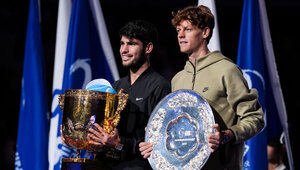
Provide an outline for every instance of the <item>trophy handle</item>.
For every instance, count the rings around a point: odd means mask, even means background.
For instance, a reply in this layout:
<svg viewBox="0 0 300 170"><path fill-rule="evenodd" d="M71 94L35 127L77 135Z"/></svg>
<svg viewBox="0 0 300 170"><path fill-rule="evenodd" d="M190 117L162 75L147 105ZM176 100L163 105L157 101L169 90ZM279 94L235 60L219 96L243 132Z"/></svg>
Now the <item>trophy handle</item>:
<svg viewBox="0 0 300 170"><path fill-rule="evenodd" d="M62 111L64 108L64 106L65 94L60 94L58 97L59 102L59 106Z"/></svg>
<svg viewBox="0 0 300 170"><path fill-rule="evenodd" d="M129 95L123 92L125 90L121 89L120 90L118 93L118 105L115 113L112 119L112 121L111 126L105 128L108 128L106 129L109 134L112 134L113 133L113 129L117 126L119 122L121 117L120 116L120 112L124 109L127 104L128 96ZM106 124L105 122L104 124ZM108 125L108 122L107 123Z"/></svg>
<svg viewBox="0 0 300 170"><path fill-rule="evenodd" d="M120 112L124 109L127 104L128 96L129 95L123 92L125 90L121 89L120 90L118 93L118 105L117 109L115 113L115 118L113 124L115 126L117 126L120 120Z"/></svg>

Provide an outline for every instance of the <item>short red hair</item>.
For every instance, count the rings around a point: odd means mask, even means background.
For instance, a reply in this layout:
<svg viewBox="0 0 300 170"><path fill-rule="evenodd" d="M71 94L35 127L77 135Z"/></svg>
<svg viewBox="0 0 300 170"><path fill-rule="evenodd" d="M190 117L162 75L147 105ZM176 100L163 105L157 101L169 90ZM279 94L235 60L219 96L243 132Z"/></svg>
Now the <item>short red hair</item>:
<svg viewBox="0 0 300 170"><path fill-rule="evenodd" d="M213 33L213 29L215 25L214 19L214 15L212 14L210 9L208 7L201 5L199 6L191 6L187 7L182 10L178 10L178 12L177 13L173 13L172 25L175 27L177 27L182 21L187 20L191 22L191 24L196 26L200 29L205 29L203 28L207 27L210 29L210 33L206 40L208 45L210 38L211 38Z"/></svg>

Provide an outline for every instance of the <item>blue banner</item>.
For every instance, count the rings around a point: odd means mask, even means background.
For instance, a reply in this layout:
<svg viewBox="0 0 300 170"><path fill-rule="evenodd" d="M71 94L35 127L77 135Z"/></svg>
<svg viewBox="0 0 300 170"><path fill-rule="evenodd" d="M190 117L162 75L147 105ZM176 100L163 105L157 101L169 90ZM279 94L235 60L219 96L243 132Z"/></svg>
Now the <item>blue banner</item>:
<svg viewBox="0 0 300 170"><path fill-rule="evenodd" d="M68 40L66 56L65 68L63 82L63 89L84 89L86 84L93 79L98 78L104 78L112 83L114 80L111 73L102 48L96 26L93 18L91 9L88 0L74 0L73 2L70 22Z"/></svg>
<svg viewBox="0 0 300 170"><path fill-rule="evenodd" d="M46 79L44 69L41 34L40 28L39 9L38 0L30 0L29 15L28 17L24 61L22 87L19 121L17 144L17 148L15 160L15 169L17 170L21 169L26 170L40 170L48 168L48 135L49 125L47 105Z"/></svg>
<svg viewBox="0 0 300 170"><path fill-rule="evenodd" d="M259 101L263 109L266 126L263 131L253 138L247 141L246 142L244 154L244 170L268 170L267 147L268 135L270 139L271 138L278 135L282 132L278 118L277 111L275 107L274 100L270 83L269 79L269 75L267 67L261 29L260 20L259 5L258 0L245 0L243 10L242 21L240 31L239 46L238 50L237 63L241 68L250 88L254 88L258 90L259 96Z"/></svg>
<svg viewBox="0 0 300 170"><path fill-rule="evenodd" d="M84 89L87 83L94 79L103 78L107 80L111 83L115 82L116 76L113 76L113 72L117 73L116 66L114 62L114 56L111 55L107 56L107 51L110 47L110 43L107 39L107 33L101 34L99 33L99 29L105 27L105 24L103 18L98 22L101 14L102 17L102 12L99 4L92 0L73 0L67 39L65 62L63 72L57 74L63 74L62 84L61 89L54 89L53 94L54 98L52 104L51 128L50 133L50 141L55 142L50 146L49 144L49 152L51 152L49 159L50 164L49 169L60 170L61 162L61 158L67 158L76 157L76 150L63 145L60 139L60 126L62 122L62 111L58 108L57 95L63 93L65 89ZM86 157L85 152L79 157ZM95 13L98 13L96 20ZM96 3L96 5L91 5L92 3ZM101 40L105 37L105 41Z"/></svg>

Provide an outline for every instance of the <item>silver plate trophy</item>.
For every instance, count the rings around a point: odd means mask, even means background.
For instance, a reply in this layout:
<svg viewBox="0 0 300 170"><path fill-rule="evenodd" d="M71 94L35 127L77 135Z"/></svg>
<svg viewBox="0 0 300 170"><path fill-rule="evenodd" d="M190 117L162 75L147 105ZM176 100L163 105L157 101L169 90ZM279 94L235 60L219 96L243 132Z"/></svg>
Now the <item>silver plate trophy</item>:
<svg viewBox="0 0 300 170"><path fill-rule="evenodd" d="M145 141L153 144L153 150L148 160L153 169L158 170L162 169L167 170L189 170L200 169L206 162L210 155L210 152L208 142L208 135L214 132L212 127L215 121L214 120L213 113L207 101L196 92L189 90L178 90L168 95L163 99L159 103L155 108L148 122L147 127Z"/></svg>

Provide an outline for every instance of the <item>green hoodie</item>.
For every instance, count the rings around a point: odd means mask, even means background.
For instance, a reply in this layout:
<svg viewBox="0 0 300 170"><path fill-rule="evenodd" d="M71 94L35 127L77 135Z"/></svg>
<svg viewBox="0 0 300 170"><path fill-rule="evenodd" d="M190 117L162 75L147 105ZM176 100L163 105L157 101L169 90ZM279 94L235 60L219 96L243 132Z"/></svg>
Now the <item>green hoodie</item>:
<svg viewBox="0 0 300 170"><path fill-rule="evenodd" d="M231 60L225 57L219 51L215 51L205 56L195 60L195 66L189 61L187 61L184 69L175 75L172 80L172 91L183 89L188 89L196 91L207 100L213 110L216 123L220 125L221 130L229 129L234 133L235 141L220 146L210 157L204 168L211 169L242 169L243 162L244 142L258 134L264 128L263 112L258 100L258 94L256 89L249 89L241 71Z"/></svg>

